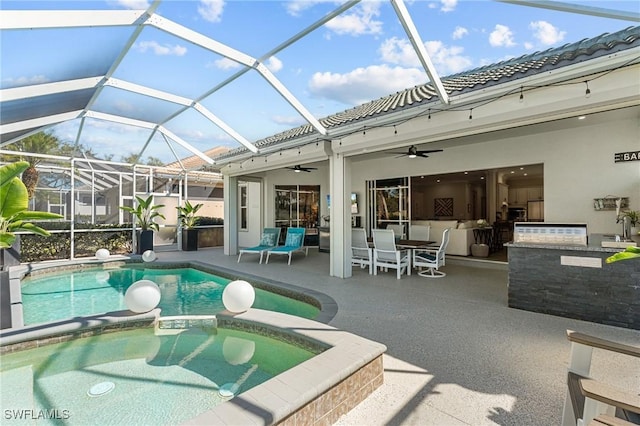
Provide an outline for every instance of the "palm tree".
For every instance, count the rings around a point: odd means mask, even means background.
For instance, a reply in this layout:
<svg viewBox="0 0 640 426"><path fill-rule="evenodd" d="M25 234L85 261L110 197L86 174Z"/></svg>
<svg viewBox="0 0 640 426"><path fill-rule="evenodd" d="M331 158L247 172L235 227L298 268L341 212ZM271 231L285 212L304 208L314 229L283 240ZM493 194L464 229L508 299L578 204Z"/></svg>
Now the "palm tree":
<svg viewBox="0 0 640 426"><path fill-rule="evenodd" d="M29 136L11 145L8 149L13 149L24 153L45 154L49 154L56 151L60 145L60 141L57 137L50 133L40 132ZM27 156L25 159L29 164L28 168L22 173L22 181L25 185L27 189L29 199L33 198L39 178L39 173L36 167L42 160L42 158Z"/></svg>

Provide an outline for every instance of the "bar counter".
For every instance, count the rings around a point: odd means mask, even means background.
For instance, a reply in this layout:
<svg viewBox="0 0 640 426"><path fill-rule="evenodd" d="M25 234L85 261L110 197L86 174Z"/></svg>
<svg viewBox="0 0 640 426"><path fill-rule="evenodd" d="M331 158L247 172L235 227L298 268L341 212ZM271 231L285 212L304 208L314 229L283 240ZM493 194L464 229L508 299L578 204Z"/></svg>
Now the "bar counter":
<svg viewBox="0 0 640 426"><path fill-rule="evenodd" d="M553 244L523 243L507 243L509 271L508 276L508 305L514 308L640 330L640 259L633 259L607 264L604 259L624 249L600 247L603 239L611 240L610 236L599 234L590 234L586 246ZM634 235L633 239L640 247L640 237Z"/></svg>

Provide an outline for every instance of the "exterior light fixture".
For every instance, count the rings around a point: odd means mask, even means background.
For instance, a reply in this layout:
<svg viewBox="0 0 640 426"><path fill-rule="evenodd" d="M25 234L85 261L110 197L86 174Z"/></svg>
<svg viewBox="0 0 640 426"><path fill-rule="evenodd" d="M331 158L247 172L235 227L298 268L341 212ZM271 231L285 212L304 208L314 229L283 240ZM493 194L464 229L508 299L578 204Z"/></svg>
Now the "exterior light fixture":
<svg viewBox="0 0 640 426"><path fill-rule="evenodd" d="M591 92L590 89L588 85L588 81L585 81L586 86L585 97L585 98L589 98L591 96Z"/></svg>
<svg viewBox="0 0 640 426"><path fill-rule="evenodd" d="M519 102L522 103L523 103L524 99L523 92L523 88L521 85L520 91Z"/></svg>

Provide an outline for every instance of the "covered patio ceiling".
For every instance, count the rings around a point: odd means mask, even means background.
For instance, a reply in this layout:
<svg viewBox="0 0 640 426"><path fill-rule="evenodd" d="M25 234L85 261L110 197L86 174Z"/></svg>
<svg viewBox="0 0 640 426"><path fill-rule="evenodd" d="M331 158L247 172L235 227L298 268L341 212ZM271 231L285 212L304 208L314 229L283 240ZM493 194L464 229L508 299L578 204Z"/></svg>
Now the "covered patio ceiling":
<svg viewBox="0 0 640 426"><path fill-rule="evenodd" d="M54 131L78 146L102 152L120 153L123 149L138 156L168 154L167 163L195 155L210 165L215 161L204 153L217 145L240 146L259 155L255 142L276 133L273 126L264 125L263 107L285 105L297 119L281 123L282 130L308 123L319 140L331 140L331 131L321 124L318 107L306 105L301 99L306 89L296 81L296 76L276 75L278 57L285 57L301 68L310 65L303 61L323 62L323 55L344 55L350 51L324 51L316 45L318 32L334 19L352 19L355 9L369 3L349 0L332 9L324 8L287 28L273 28L264 16L252 16L246 2L232 2L225 5L229 13L245 14L249 45L236 45L213 25L199 32L191 28L193 22L179 2L154 1L150 4L140 0L145 9L113 8L113 2L59 2L46 4L57 10L36 10L41 3L27 1L2 3L0 25L2 45L15 47L2 50L2 79L0 91L0 149L6 149L14 142L43 130ZM428 81L439 102L447 105L449 97L442 84L439 70L425 48L425 38L433 38L427 22L413 15L402 0L391 0L385 5L392 8L396 26L400 26L414 55L418 58L424 83ZM515 5L550 9L557 13L602 17L624 23L640 21L640 13L626 10L598 8L576 3L504 0L505 14ZM265 46L260 39L264 31L276 31L282 35L280 44ZM109 126L111 138L98 130ZM247 122L255 123L256 132L245 126ZM270 10L277 14L278 3L273 3ZM202 1L200 7L218 2ZM163 69L175 70L169 76ZM157 55L146 55L152 49ZM335 102L328 107L341 107Z"/></svg>

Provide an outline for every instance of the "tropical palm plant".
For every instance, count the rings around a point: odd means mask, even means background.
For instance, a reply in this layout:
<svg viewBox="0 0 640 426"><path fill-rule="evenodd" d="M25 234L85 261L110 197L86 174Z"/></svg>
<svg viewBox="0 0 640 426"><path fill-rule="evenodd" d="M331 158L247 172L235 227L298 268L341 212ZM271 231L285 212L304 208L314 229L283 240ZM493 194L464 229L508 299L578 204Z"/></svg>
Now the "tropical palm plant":
<svg viewBox="0 0 640 426"><path fill-rule="evenodd" d="M175 208L178 210L178 219L182 227L188 229L194 228L198 223L198 218L196 215L199 209L203 207L203 204L198 204L192 205L187 199L184 206L179 206Z"/></svg>
<svg viewBox="0 0 640 426"><path fill-rule="evenodd" d="M24 153L43 154L50 154L56 152L60 145L60 141L57 137L50 133L40 132L29 136L15 143L10 146L14 149ZM28 166L22 174L22 181L26 187L29 199L33 198L39 179L39 173L36 166L42 161L42 158L31 156L19 156L28 162Z"/></svg>
<svg viewBox="0 0 640 426"><path fill-rule="evenodd" d="M137 196L135 197L137 202L136 207L122 206L120 208L130 213L136 217L137 224L141 229L143 231L150 230L159 231L159 226L155 221L156 218L160 218L165 219L165 216L158 210L165 206L161 204L153 205L153 195L150 195L147 199Z"/></svg>
<svg viewBox="0 0 640 426"><path fill-rule="evenodd" d="M62 218L62 216L54 213L27 210L29 198L27 188L18 176L29 168L29 163L25 161L20 161L0 167L0 249L10 248L16 239L15 232L22 231L28 231L39 235L50 236L49 232L28 221L33 220L45 220Z"/></svg>

